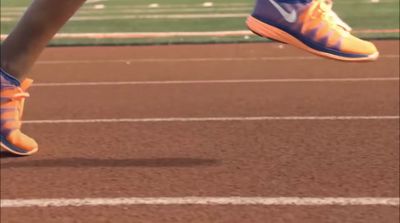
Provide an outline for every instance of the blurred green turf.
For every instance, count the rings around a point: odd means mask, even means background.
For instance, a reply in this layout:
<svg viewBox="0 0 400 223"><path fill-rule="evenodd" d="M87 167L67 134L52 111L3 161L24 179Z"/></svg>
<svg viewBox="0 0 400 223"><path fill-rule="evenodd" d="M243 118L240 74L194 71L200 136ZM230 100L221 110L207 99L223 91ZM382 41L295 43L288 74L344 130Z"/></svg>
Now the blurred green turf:
<svg viewBox="0 0 400 223"><path fill-rule="evenodd" d="M153 0L109 0L86 4L74 18L60 31L64 33L111 32L162 32L185 31L214 31L237 30L245 30L245 15L251 12L253 0L213 0L214 6L206 8L201 5L206 1L198 0L164 0L159 2L160 8L148 8L149 4L157 2ZM365 29L399 29L399 0L381 0L377 3L372 3L368 0L335 0L334 10L356 30ZM79 39L69 40L54 40L51 44L149 44L215 42L235 42L262 41L257 37L246 38L240 37L221 37L217 38L205 37L187 37L183 38L159 38L114 40L110 39L98 40L83 40ZM32 1L30 0L1 0L1 34L9 33L26 6ZM203 18L181 19L135 19L123 18L124 16L147 15L166 15L177 14L181 15L194 14L217 14L231 13L242 14L234 18ZM364 38L382 38L399 39L399 32L389 33L359 34ZM94 4L104 4L105 9L94 9ZM99 20L86 20L82 17L95 18ZM109 17L104 20L104 16Z"/></svg>

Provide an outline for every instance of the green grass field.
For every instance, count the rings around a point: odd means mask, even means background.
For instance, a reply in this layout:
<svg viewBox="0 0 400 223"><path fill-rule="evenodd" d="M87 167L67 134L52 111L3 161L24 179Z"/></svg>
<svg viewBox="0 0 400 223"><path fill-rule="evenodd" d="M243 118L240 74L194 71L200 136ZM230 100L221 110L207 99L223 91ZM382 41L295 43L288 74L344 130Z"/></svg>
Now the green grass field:
<svg viewBox="0 0 400 223"><path fill-rule="evenodd" d="M155 5L157 1L139 0L94 0L87 3L60 32L63 33L102 33L125 32L193 32L216 31L229 31L246 30L244 22L246 15L252 11L253 0L212 0L213 5L203 5L205 1L195 0L164 0ZM334 10L357 31L368 30L378 30L378 32L361 32L357 35L366 38L384 38L399 39L399 32L379 32L379 30L399 30L399 0L384 0L374 3L369 0L335 0ZM254 36L233 36L229 37L180 37L117 39L56 39L51 44L149 44L182 43L262 41L262 39ZM1 34L8 34L31 0L1 0Z"/></svg>

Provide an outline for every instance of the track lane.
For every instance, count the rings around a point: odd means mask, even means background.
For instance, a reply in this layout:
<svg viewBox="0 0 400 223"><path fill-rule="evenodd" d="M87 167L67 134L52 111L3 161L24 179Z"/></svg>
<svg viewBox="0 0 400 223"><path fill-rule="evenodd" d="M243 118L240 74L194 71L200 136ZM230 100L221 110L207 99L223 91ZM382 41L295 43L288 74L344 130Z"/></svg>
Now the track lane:
<svg viewBox="0 0 400 223"><path fill-rule="evenodd" d="M321 59L315 56L308 54L289 46L281 48L281 44L273 43L243 44L187 45L170 46L126 47L101 47L51 48L46 50L32 74L36 81L45 83L54 82L107 81L196 80L239 79L288 78L325 78L374 77L399 77L399 68L398 49L400 44L396 41L376 41L377 44L383 55L397 55L397 57L389 58L384 58L372 63L344 63ZM206 59L213 58L252 59L250 60L219 61L179 62L125 62L131 59L145 60L152 59L192 59L201 58ZM41 64L40 61L88 61L103 61L99 63L73 64ZM254 60L254 58L263 58L263 56L274 60ZM122 60L122 62L107 63L106 60ZM303 60L300 58L308 58Z"/></svg>
<svg viewBox="0 0 400 223"><path fill-rule="evenodd" d="M40 156L18 159L1 159L2 191L2 199L23 198L131 197L140 196L153 197L164 196L289 196L330 197L334 196L355 197L398 197L398 172L399 160L398 121L388 120L370 120L368 121L312 121L246 122L218 123L167 123L105 124L27 125L26 131L37 138L41 144ZM36 177L31 178L33 169Z"/></svg>
<svg viewBox="0 0 400 223"><path fill-rule="evenodd" d="M354 196L399 197L399 125L397 120L341 120L337 121L279 121L212 123L132 123L37 125L24 125L25 131L39 140L42 151L36 156L17 159L1 157L1 198L60 198L146 196L181 196L185 195L214 196ZM120 87L56 88L52 89L34 88L26 110L26 119L73 118L158 117L176 115L188 117L210 115L214 116L241 115L389 115L399 114L398 82L379 82L342 84L253 84L152 87ZM38 82L115 81L238 79L272 78L399 77L399 63L397 59L385 59L366 64L346 64L323 60L308 59L296 61L273 61L169 63L147 63L84 65L37 65L33 72ZM399 215L398 208L384 207L231 207L222 206L202 207L188 206L148 207L122 206L118 207L73 208L53 209L22 208L2 210L1 221L23 222L30 221L51 222L55 219L59 222L93 221L148 222L263 222L267 219L276 222L397 222ZM155 58L244 57L310 56L290 47L281 48L278 44L231 45L99 48L60 48L47 50L41 60ZM378 42L378 46L383 54L398 54L398 41Z"/></svg>
<svg viewBox="0 0 400 223"><path fill-rule="evenodd" d="M328 83L245 83L223 84L191 84L135 86L124 85L118 86L93 86L87 87L71 86L59 88L49 88L45 87L33 88L31 92L32 97L27 104L25 119L30 120L117 118L151 118L174 117L207 117L262 116L313 116L352 115L357 116L370 115L374 116L385 115L395 115L399 113L399 81L386 81L384 82ZM63 101L67 103L59 103Z"/></svg>

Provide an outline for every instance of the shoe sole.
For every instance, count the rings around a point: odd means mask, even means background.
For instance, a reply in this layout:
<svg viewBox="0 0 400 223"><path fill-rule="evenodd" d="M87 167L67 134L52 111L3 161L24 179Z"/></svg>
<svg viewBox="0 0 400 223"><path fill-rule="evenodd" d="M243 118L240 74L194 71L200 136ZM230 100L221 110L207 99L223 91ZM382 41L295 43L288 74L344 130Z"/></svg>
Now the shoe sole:
<svg viewBox="0 0 400 223"><path fill-rule="evenodd" d="M265 23L257 19L250 15L247 19L246 23L249 29L256 34L262 37L271 39L280 42L289 44L309 52L323 57L342 61L357 62L363 62L372 61L376 60L379 56L379 52L363 57L358 58L346 57L341 56L325 52L319 51L308 46L299 40L295 37L284 31L280 29Z"/></svg>
<svg viewBox="0 0 400 223"><path fill-rule="evenodd" d="M13 154L23 156L28 156L33 154L37 152L38 150L38 148L36 148L30 151L25 153L21 153L14 150L5 145L2 141L0 144L0 146L1 148Z"/></svg>

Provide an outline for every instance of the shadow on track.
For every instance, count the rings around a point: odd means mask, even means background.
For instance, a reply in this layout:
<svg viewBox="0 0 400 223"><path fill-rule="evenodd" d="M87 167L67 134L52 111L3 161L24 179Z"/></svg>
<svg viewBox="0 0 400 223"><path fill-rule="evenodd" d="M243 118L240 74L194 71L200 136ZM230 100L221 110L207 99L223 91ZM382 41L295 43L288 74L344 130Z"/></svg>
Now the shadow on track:
<svg viewBox="0 0 400 223"><path fill-rule="evenodd" d="M14 168L73 168L82 168L111 167L146 167L150 168L181 167L215 166L220 164L220 160L211 159L189 158L171 158L127 159L108 159L74 158L62 158L58 159L36 160L31 160L12 162L9 161L1 163L1 169Z"/></svg>
<svg viewBox="0 0 400 223"><path fill-rule="evenodd" d="M16 159L14 158L19 158L24 156L19 156L6 151L0 151L0 159L12 158Z"/></svg>

